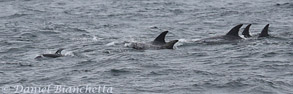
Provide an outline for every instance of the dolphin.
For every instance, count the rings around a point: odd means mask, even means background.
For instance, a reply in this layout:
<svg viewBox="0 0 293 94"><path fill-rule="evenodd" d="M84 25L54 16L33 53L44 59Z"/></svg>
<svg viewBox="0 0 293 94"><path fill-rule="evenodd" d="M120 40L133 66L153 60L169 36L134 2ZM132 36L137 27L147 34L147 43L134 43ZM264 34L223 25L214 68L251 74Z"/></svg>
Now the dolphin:
<svg viewBox="0 0 293 94"><path fill-rule="evenodd" d="M258 34L258 38L262 37L266 37L270 36L268 33L269 24L267 24L263 29L259 35ZM242 34L242 36L243 34L245 38L249 38L252 37L249 33L249 29L251 25L250 23L244 30Z"/></svg>
<svg viewBox="0 0 293 94"><path fill-rule="evenodd" d="M228 42L228 43L235 40L238 40L243 39L239 36L238 32L239 34L239 31L243 24L240 24L234 27L225 35L218 36L214 37L206 38L199 40L198 41L206 43L224 43Z"/></svg>
<svg viewBox="0 0 293 94"><path fill-rule="evenodd" d="M65 49L63 48L61 48L59 49L54 53L56 54L43 54L39 56L38 55L35 59L46 57L49 58L55 58L65 56L61 54L61 51Z"/></svg>
<svg viewBox="0 0 293 94"><path fill-rule="evenodd" d="M268 33L269 24L267 24L263 29L261 33L260 33L258 37L260 38L261 37L266 37L270 36Z"/></svg>
<svg viewBox="0 0 293 94"><path fill-rule="evenodd" d="M173 49L173 48L176 42L177 44L178 40L174 40L167 42L165 41L165 37L168 32L169 31L165 31L163 32L152 41L151 42L143 43L131 43L127 46L135 49L142 49L140 50L149 49Z"/></svg>
<svg viewBox="0 0 293 94"><path fill-rule="evenodd" d="M249 24L249 26L248 24L242 33L242 36L243 34L245 38L247 38L252 37L249 32L249 31L251 24Z"/></svg>

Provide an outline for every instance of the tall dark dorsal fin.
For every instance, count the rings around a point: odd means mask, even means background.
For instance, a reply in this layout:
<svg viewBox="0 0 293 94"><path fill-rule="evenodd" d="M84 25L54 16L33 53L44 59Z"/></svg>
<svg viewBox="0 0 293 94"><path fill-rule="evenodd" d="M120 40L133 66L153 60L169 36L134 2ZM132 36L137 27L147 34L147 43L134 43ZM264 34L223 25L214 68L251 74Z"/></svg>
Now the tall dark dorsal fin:
<svg viewBox="0 0 293 94"><path fill-rule="evenodd" d="M229 35L239 37L238 32L239 34L239 29L241 28L243 24L240 24L236 26L231 29L226 35Z"/></svg>
<svg viewBox="0 0 293 94"><path fill-rule="evenodd" d="M165 31L161 33L154 41L154 43L156 43L165 44L166 42L165 41L165 37L168 32L169 31Z"/></svg>
<svg viewBox="0 0 293 94"><path fill-rule="evenodd" d="M178 40L173 40L169 42L164 45L165 48L168 49L173 49L173 48L176 42L177 44Z"/></svg>
<svg viewBox="0 0 293 94"><path fill-rule="evenodd" d="M265 37L269 36L268 32L269 24L267 24L263 29L261 33L260 32L259 37Z"/></svg>
<svg viewBox="0 0 293 94"><path fill-rule="evenodd" d="M61 48L57 50L55 54L61 54L61 51L65 49L63 48Z"/></svg>
<svg viewBox="0 0 293 94"><path fill-rule="evenodd" d="M250 23L249 26L248 24L242 33L242 36L243 34L245 38L247 38L251 37L250 32L249 34L249 29L251 25Z"/></svg>

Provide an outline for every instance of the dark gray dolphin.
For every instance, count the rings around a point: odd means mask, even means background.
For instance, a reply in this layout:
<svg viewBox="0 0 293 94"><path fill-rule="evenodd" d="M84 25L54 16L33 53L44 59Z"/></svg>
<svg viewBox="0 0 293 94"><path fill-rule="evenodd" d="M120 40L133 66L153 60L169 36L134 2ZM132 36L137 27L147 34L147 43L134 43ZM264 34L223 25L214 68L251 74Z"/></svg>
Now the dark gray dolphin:
<svg viewBox="0 0 293 94"><path fill-rule="evenodd" d="M268 33L269 24L267 24L263 29L259 35L258 34L259 39L261 37L266 37L270 36ZM250 23L244 30L242 34L242 36L243 34L245 38L249 38L252 37L249 32L249 29L251 25Z"/></svg>
<svg viewBox="0 0 293 94"><path fill-rule="evenodd" d="M268 33L269 24L267 24L263 29L261 33L260 33L258 37L266 37L270 36Z"/></svg>
<svg viewBox="0 0 293 94"><path fill-rule="evenodd" d="M169 31L165 31L163 32L152 41L147 43L132 43L129 45L127 46L135 49L173 49L173 48L176 42L177 44L178 40L174 40L167 42L165 41L165 37L168 32Z"/></svg>
<svg viewBox="0 0 293 94"><path fill-rule="evenodd" d="M51 58L55 58L65 56L61 54L61 51L65 49L63 48L61 48L59 49L54 53L56 54L43 54L39 56L38 55L35 59L46 57Z"/></svg>
<svg viewBox="0 0 293 94"><path fill-rule="evenodd" d="M238 32L239 34L239 29L241 28L243 24L240 24L236 26L231 29L224 37L232 37L238 39L243 39L239 36Z"/></svg>
<svg viewBox="0 0 293 94"><path fill-rule="evenodd" d="M243 24L240 24L234 27L225 35L218 36L214 37L207 38L199 40L199 42L210 43L226 43L226 42L228 43L232 41L242 39L239 35L239 33L238 35L239 31Z"/></svg>
<svg viewBox="0 0 293 94"><path fill-rule="evenodd" d="M245 38L247 38L252 37L249 32L249 31L251 24L249 24L249 26L248 24L242 33L242 36L243 34Z"/></svg>

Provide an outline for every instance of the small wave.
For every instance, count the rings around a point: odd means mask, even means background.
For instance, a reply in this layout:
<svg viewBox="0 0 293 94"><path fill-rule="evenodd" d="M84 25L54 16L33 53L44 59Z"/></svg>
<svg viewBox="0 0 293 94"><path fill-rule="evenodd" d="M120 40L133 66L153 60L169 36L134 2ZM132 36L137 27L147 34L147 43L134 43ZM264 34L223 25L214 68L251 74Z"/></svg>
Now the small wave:
<svg viewBox="0 0 293 94"><path fill-rule="evenodd" d="M125 69L111 69L110 71L113 76L118 76L127 74L131 73L129 70L124 68Z"/></svg>
<svg viewBox="0 0 293 94"><path fill-rule="evenodd" d="M222 74L214 73L206 71L196 70L194 70L192 71L198 74L205 75L212 75L221 76L225 76Z"/></svg>
<svg viewBox="0 0 293 94"><path fill-rule="evenodd" d="M66 56L75 56L74 52L72 51L67 51L63 54Z"/></svg>
<svg viewBox="0 0 293 94"><path fill-rule="evenodd" d="M36 37L38 36L32 33L24 33L22 34L21 35L21 36L30 38L32 37Z"/></svg>
<svg viewBox="0 0 293 94"><path fill-rule="evenodd" d="M2 18L9 19L11 19L18 18L29 15L31 14L21 14L17 13L9 16L0 17Z"/></svg>
<svg viewBox="0 0 293 94"><path fill-rule="evenodd" d="M114 41L113 42L107 43L106 46L113 46L118 43Z"/></svg>
<svg viewBox="0 0 293 94"><path fill-rule="evenodd" d="M16 0L0 0L0 2L11 2Z"/></svg>

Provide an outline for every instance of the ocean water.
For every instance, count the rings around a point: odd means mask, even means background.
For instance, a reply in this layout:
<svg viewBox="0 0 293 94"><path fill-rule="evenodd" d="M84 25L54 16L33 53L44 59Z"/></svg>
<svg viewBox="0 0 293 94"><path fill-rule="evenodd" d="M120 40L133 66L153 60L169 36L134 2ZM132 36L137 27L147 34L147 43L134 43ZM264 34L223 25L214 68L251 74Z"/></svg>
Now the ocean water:
<svg viewBox="0 0 293 94"><path fill-rule="evenodd" d="M293 18L293 0L186 0L0 0L0 94L22 94L26 92L20 90L20 87L40 87L44 88L49 85L52 85L51 90L48 94L54 94L54 86L61 85L66 88L91 86L95 87L104 86L111 92L97 92L93 94L105 93L124 94L293 94L293 48ZM266 24L270 24L269 31L271 37L265 38L253 38L240 40L232 43L207 44L194 42L192 41L220 35L225 35L230 29L239 24L252 25L250 30L252 35L256 35L260 33L262 29ZM146 42L151 41L162 32L167 30L169 31L166 37L167 41L178 39L179 41L175 46L174 50L165 49L161 50L136 50L125 46L132 42ZM39 60L33 59L37 56L44 53L53 53L60 48L66 48L63 52L64 57L49 59ZM44 92L36 92L33 94L47 94ZM59 92L59 94L70 94L67 92ZM84 93L72 92L72 94L82 94ZM17 85L19 90L16 93Z"/></svg>

